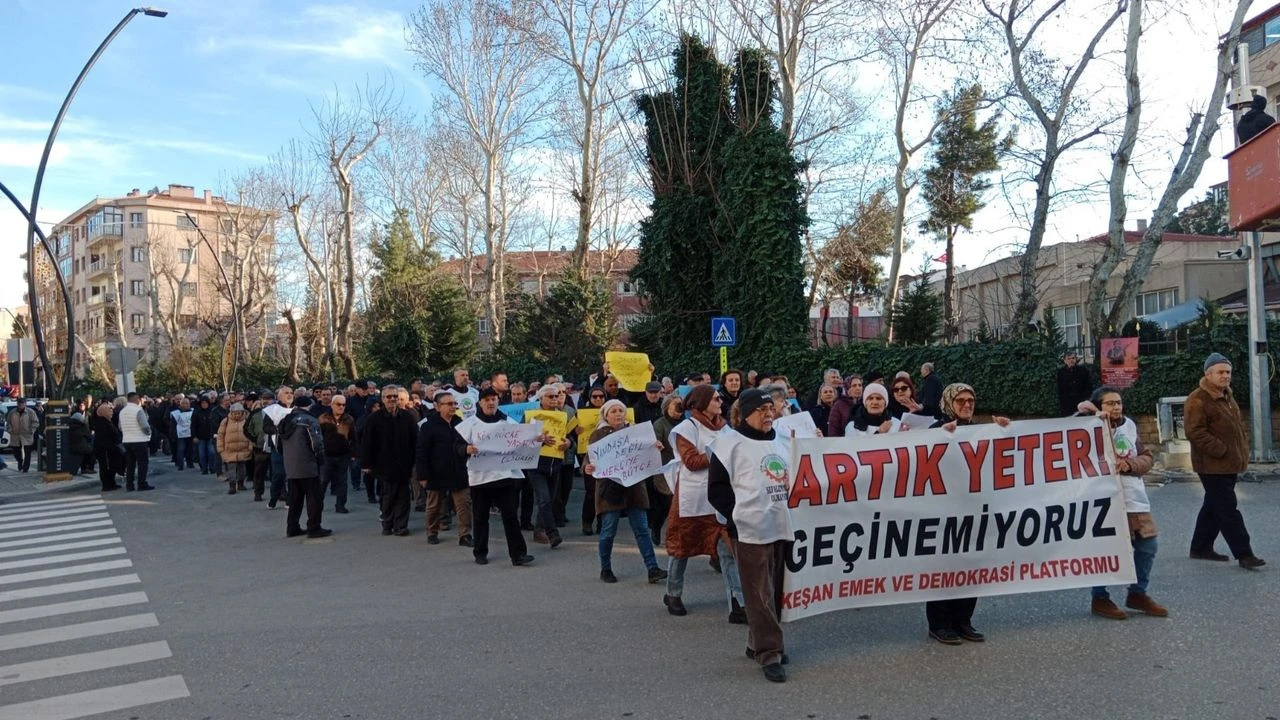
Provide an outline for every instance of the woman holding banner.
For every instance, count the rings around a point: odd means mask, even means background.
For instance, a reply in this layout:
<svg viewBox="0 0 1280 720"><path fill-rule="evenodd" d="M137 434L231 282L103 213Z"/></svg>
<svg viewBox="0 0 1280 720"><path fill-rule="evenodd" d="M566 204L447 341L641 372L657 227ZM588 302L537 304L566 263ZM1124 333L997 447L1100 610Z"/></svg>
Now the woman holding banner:
<svg viewBox="0 0 1280 720"><path fill-rule="evenodd" d="M596 515L600 518L601 528L598 539L598 550L601 564L600 579L607 583L617 583L617 578L611 570L611 556L613 543L621 516L627 515L636 543L648 571L648 583L654 584L667 578L667 573L658 566L647 522L648 498L643 481L626 487L609 477L595 478L595 466L589 459L583 468L585 476L593 477L595 489L594 499ZM600 417L588 441L593 444L628 426L626 406L620 400L608 400L601 409Z"/></svg>
<svg viewBox="0 0 1280 720"><path fill-rule="evenodd" d="M976 607L977 598L953 598L926 602L926 613L929 626L929 636L940 643L948 645L960 645L963 641L983 642L986 637L972 626L972 617ZM932 426L954 432L958 426L974 424L974 415L976 407L976 394L971 386L961 383L953 383L943 390L941 402L942 417ZM992 421L1002 427L1007 427L1010 422L1007 417L993 416Z"/></svg>
<svg viewBox="0 0 1280 720"><path fill-rule="evenodd" d="M1104 385L1093 392L1090 400L1079 404L1080 415L1100 415L1111 430L1116 458L1116 469L1122 488L1133 550L1136 582L1128 588L1126 607L1157 617L1166 617L1169 612L1146 593L1157 550L1157 531L1142 476L1151 469L1154 461L1151 451L1142 445L1135 422L1124 415L1122 398L1118 389ZM1109 619L1124 620L1128 614L1113 602L1105 586L1097 586L1092 589L1091 613L1097 616Z"/></svg>
<svg viewBox="0 0 1280 720"><path fill-rule="evenodd" d="M666 550L669 558L666 592L663 601L670 614L678 616L688 615L682 600L684 577L689 558L718 553L726 592L730 607L729 623L746 624L746 615L742 605L742 590L737 566L724 524L717 517L707 495L708 470L711 462L706 449L727 426L721 411L721 399L708 384L694 387L683 403L691 416L676 426L668 439L681 463L676 467L673 488L674 496L667 522Z"/></svg>

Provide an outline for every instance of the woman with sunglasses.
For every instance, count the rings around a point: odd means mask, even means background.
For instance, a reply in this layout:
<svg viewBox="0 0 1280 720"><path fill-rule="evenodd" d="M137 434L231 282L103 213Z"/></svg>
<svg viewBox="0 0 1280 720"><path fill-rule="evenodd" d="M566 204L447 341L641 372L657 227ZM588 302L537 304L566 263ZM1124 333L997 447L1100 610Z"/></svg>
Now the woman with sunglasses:
<svg viewBox="0 0 1280 720"><path fill-rule="evenodd" d="M972 617L976 607L977 598L954 598L926 602L926 611L930 637L941 644L950 645L961 645L964 641L983 642L986 637L972 626ZM971 386L961 383L954 383L944 388L941 403L943 415L932 427L954 432L958 426L973 425L976 403L976 394ZM1007 417L993 416L991 420L1001 427L1007 427L1010 422Z"/></svg>
<svg viewBox="0 0 1280 720"><path fill-rule="evenodd" d="M891 391L889 401L889 412L895 419L901 419L904 414L914 414L923 412L923 407L915 398L915 386L909 374L905 370L896 374L890 386Z"/></svg>

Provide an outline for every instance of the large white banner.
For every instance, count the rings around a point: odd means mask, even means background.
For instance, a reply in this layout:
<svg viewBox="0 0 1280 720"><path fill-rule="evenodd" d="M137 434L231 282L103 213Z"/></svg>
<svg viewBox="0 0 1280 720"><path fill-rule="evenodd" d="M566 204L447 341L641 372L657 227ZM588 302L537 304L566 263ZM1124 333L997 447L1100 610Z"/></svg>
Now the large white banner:
<svg viewBox="0 0 1280 720"><path fill-rule="evenodd" d="M785 578L782 620L787 621L846 608L1127 583L1135 579L1127 520L1109 433L1097 417L1014 422L1006 428L988 424L896 434L793 441L789 504L796 539Z"/></svg>
<svg viewBox="0 0 1280 720"><path fill-rule="evenodd" d="M590 445L588 451L590 462L595 466L593 476L597 478L609 478L626 487L634 485L648 477L660 473L663 467L652 422L629 426L613 433Z"/></svg>
<svg viewBox="0 0 1280 720"><path fill-rule="evenodd" d="M470 457L467 464L468 472L486 472L508 470L517 470L537 467L541 445L542 423L518 424L505 422L487 423L472 420L466 439L477 448L478 453Z"/></svg>

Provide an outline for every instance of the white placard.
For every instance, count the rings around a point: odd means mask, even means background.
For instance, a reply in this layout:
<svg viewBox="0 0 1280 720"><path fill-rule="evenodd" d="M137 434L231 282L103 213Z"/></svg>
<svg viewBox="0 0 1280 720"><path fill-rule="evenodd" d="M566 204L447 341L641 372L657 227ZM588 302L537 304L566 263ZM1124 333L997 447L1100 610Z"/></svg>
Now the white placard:
<svg viewBox="0 0 1280 720"><path fill-rule="evenodd" d="M814 438L819 437L818 430L812 416L809 412L802 412L774 419L772 427L780 438L793 438L793 430L795 438Z"/></svg>
<svg viewBox="0 0 1280 720"><path fill-rule="evenodd" d="M902 416L901 421L906 427L901 429L901 431L910 431L928 429L937 422L937 418L927 415L908 413Z"/></svg>
<svg viewBox="0 0 1280 720"><path fill-rule="evenodd" d="M468 472L486 472L527 469L537 467L541 445L542 424L537 422L529 424L475 422L470 426L469 442L480 451L468 460Z"/></svg>
<svg viewBox="0 0 1280 720"><path fill-rule="evenodd" d="M659 473L663 466L651 421L619 430L591 444L588 451L590 462L595 466L594 477L611 479L627 488L649 477Z"/></svg>

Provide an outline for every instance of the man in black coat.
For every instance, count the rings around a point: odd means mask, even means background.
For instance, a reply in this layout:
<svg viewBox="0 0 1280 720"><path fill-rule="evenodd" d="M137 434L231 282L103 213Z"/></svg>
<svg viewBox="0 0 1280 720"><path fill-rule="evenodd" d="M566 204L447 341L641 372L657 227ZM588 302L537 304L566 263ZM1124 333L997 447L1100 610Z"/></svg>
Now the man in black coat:
<svg viewBox="0 0 1280 720"><path fill-rule="evenodd" d="M1074 351L1068 351L1063 358L1064 365L1057 371L1056 382L1060 412L1063 417L1074 415L1078 410L1077 406L1081 402L1089 398L1093 390L1092 379L1087 369L1078 364L1078 357Z"/></svg>
<svg viewBox="0 0 1280 720"><path fill-rule="evenodd" d="M1267 101L1265 96L1256 95L1251 100L1250 109L1243 114L1237 124L1237 134L1239 143L1243 144L1265 130L1275 122L1275 118L1265 112Z"/></svg>
<svg viewBox="0 0 1280 720"><path fill-rule="evenodd" d="M473 450L455 429L463 420L457 415L458 399L449 390L436 392L433 400L436 412L428 416L421 424L418 430L415 459L415 475L419 484L426 492L426 513L427 543L434 545L439 543L438 534L442 526L441 517L446 498L451 498L458 518L459 546L473 547L471 532L471 499L469 489L466 462L469 452Z"/></svg>
<svg viewBox="0 0 1280 720"><path fill-rule="evenodd" d="M643 396L636 400L632 406L635 418L635 424L640 424L651 421L656 421L661 418L662 414L661 406L662 402L662 387L660 383L651 381L646 386Z"/></svg>
<svg viewBox="0 0 1280 720"><path fill-rule="evenodd" d="M941 414L941 401L943 390L943 384L934 371L933 363L927 362L921 365L921 381L917 394L917 401L924 407L920 413L936 417Z"/></svg>
<svg viewBox="0 0 1280 720"><path fill-rule="evenodd" d="M381 518L383 535L407 536L410 505L410 484L413 471L418 428L411 414L400 408L399 386L389 385L383 388L383 409L369 415L361 432L361 472L366 475L366 483L376 478L381 482Z"/></svg>

